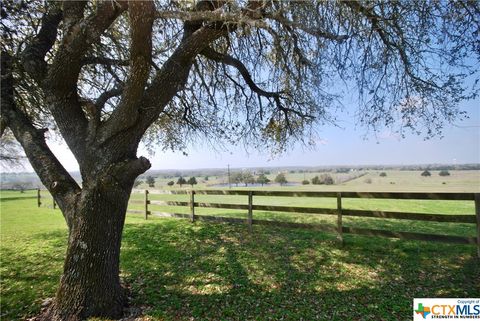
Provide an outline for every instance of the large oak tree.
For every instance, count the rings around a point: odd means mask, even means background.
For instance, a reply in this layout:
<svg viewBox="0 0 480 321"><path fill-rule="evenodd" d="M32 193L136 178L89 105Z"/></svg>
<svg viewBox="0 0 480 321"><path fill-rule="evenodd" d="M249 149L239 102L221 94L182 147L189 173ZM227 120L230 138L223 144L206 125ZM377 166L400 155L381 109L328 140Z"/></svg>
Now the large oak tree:
<svg viewBox="0 0 480 321"><path fill-rule="evenodd" d="M53 320L75 320L93 316L120 317L125 300L119 278L119 253L127 204L134 180L151 166L146 158L136 156L139 143L160 144L163 148L184 149L188 138L197 137L226 142L254 142L278 152L288 148L289 142L310 137L312 128L326 122L335 122L335 111L341 111L339 83L359 93L359 122L371 128L392 127L403 133L406 129L419 130L427 136L441 133L442 126L465 116L457 107L460 100L476 98L479 55L479 5L477 1L312 1L241 0L159 1L2 1L1 122L13 132L34 169L61 209L69 229L68 247L62 276L56 297L45 318ZM47 147L45 136L47 131L61 134L78 161L82 178L80 187Z"/></svg>

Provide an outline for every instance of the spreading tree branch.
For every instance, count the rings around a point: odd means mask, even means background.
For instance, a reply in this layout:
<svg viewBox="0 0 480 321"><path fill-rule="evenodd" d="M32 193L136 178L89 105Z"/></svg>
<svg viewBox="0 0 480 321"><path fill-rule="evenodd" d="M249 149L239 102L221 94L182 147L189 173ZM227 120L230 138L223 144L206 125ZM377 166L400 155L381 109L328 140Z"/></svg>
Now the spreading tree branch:
<svg viewBox="0 0 480 321"><path fill-rule="evenodd" d="M109 66L128 66L131 62L128 60L113 59L105 57L86 57L82 59L82 65L97 64Z"/></svg>
<svg viewBox="0 0 480 321"><path fill-rule="evenodd" d="M207 58L224 64L229 65L237 69L240 73L251 90L260 95L267 98L280 98L282 93L280 92L269 92L262 89L256 85L251 76L248 70L243 63L239 60L227 54L220 53L209 47L200 53Z"/></svg>
<svg viewBox="0 0 480 321"><path fill-rule="evenodd" d="M73 25L77 24L80 20L84 18L84 11L88 1L83 1L77 0L73 1L69 0L62 1L64 17L63 20L63 30L68 31Z"/></svg>
<svg viewBox="0 0 480 321"><path fill-rule="evenodd" d="M154 19L155 7L153 2L149 0L145 1L129 1L129 12L131 31L130 64L130 76L125 85L119 105L112 114L105 125L109 129L110 137L136 123L139 109L139 103L142 97L149 74L151 62L152 40L152 28Z"/></svg>
<svg viewBox="0 0 480 321"><path fill-rule="evenodd" d="M68 207L76 203L72 201L80 191L80 187L65 169L47 146L44 135L45 130L35 128L25 114L18 109L15 103L13 94L14 82L12 74L11 61L11 57L7 52L2 52L1 57L1 71L2 79L1 98L2 102L1 115L2 120L12 131L16 139L22 146L29 161L43 183L53 196L65 215L73 211L68 211ZM70 227L71 217L66 217L67 223Z"/></svg>
<svg viewBox="0 0 480 321"><path fill-rule="evenodd" d="M108 90L104 92L99 96L95 102L96 108L97 108L97 112L101 111L108 100L114 97L116 97L122 94L123 90L122 86L117 86L109 90Z"/></svg>
<svg viewBox="0 0 480 321"><path fill-rule="evenodd" d="M128 108L118 108L105 124L102 126L99 139L102 144L119 135L117 139L134 139L134 142L139 142L142 136L147 129L158 117L164 108L179 91L182 90L186 82L195 57L208 45L226 32L221 28L218 29L189 21L184 24L184 34L181 42L172 54L156 73L151 83L145 90L141 100L136 106L139 110L134 110L134 114L128 113ZM225 3L224 1L216 1L209 9L214 10ZM197 8L208 9L204 6L211 1L198 1ZM127 119L125 124L119 126L118 122L110 121L114 119Z"/></svg>
<svg viewBox="0 0 480 321"><path fill-rule="evenodd" d="M295 28L313 36L341 42L349 38L349 35L337 35L326 31L319 28L311 27L303 23L292 21L276 13L271 14L265 13L258 13L258 11L244 10L243 13L231 13L220 10L210 11L176 11L169 10L165 11L157 11L156 17L160 19L177 19L185 21L214 22L220 22L230 27L244 25L269 31L271 27L267 22L268 19L279 23L286 27Z"/></svg>
<svg viewBox="0 0 480 321"><path fill-rule="evenodd" d="M52 63L48 68L47 74L42 86L47 98L48 105L62 135L80 164L86 161L85 147L89 143L88 131L96 127L90 126L87 118L82 109L82 102L78 94L77 84L85 55L91 48L93 43L97 42L102 34L127 7L127 3L122 1L107 2L97 2L97 7L93 13L88 16L82 18L83 13L81 4L71 9L70 24L64 31L64 35Z"/></svg>
<svg viewBox="0 0 480 321"><path fill-rule="evenodd" d="M52 48L57 36L57 29L59 24L62 19L62 10L57 6L51 4L42 19L41 27L39 32L25 48L21 55L21 59L23 67L30 75L34 79L38 82L41 82L47 73L47 64L44 58L48 51Z"/></svg>
<svg viewBox="0 0 480 321"><path fill-rule="evenodd" d="M48 73L48 83L47 88L59 95L64 95L75 91L78 78L86 52L91 48L92 44L98 41L101 35L114 21L119 15L127 9L127 3L123 1L117 1L113 2L107 1L105 2L99 2L96 10L91 15L80 20L66 31L59 48L56 54Z"/></svg>
<svg viewBox="0 0 480 321"><path fill-rule="evenodd" d="M252 77L249 72L245 65L239 60L227 54L220 53L208 47L200 53L209 59L231 66L235 68L239 71L249 88L258 95L266 98L270 98L274 100L278 110L283 112L285 116L287 122L289 124L288 113L293 113L300 117L313 119L314 117L310 115L305 114L297 110L287 107L283 105L281 99L285 97L282 96L283 92L272 92L266 91L262 89L253 81Z"/></svg>
<svg viewBox="0 0 480 321"><path fill-rule="evenodd" d="M441 89L441 87L435 83L424 79L415 74L412 68L412 64L409 58L409 55L406 50L406 45L402 40L400 43L391 39L385 28L381 26L381 22L388 23L388 20L380 16L372 9L361 5L361 3L357 1L344 1L345 4L354 11L364 15L364 17L370 21L373 31L377 33L383 43L389 50L396 51L402 63L406 75L418 83L437 89ZM399 38L403 40L403 36L400 33Z"/></svg>

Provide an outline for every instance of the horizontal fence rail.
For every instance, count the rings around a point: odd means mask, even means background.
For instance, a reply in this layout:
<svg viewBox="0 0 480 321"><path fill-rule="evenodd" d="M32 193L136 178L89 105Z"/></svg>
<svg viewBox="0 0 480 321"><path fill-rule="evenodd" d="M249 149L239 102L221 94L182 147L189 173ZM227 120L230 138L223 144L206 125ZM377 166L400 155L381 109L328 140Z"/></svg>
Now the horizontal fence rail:
<svg viewBox="0 0 480 321"><path fill-rule="evenodd" d="M342 216L370 217L396 219L400 219L426 221L446 222L469 223L476 223L475 215L432 214L412 213L402 212L375 211L363 210L348 210L342 209ZM253 210L297 213L308 214L337 215L337 209L290 206L253 205ZM194 202L194 207L248 210L249 205L239 204L207 203ZM190 206L190 202L182 201L163 201L149 200L148 204L163 206ZM131 200L130 203L135 204L144 204L144 201L138 200Z"/></svg>
<svg viewBox="0 0 480 321"><path fill-rule="evenodd" d="M250 230L255 225L310 229L337 234L338 240L343 243L343 233L377 237L395 238L409 240L432 241L462 244L477 244L477 256L480 258L480 193L431 193L373 192L348 192L282 191L220 190L141 190L135 189L131 193L144 195L143 199L130 199L129 204L143 205L143 209L127 210L133 214L143 214L146 220L150 215L188 219L192 221L224 222L228 223L247 224ZM474 201L476 213L469 215L436 214L405 212L397 212L377 210L362 210L342 208L342 201L346 198L355 198L405 200L435 200L439 201L452 200ZM471 237L385 230L343 226L342 217L361 217L436 222L442 222L476 224L477 228L477 237ZM337 208L329 208L271 205L257 205L253 203L254 196L301 197L333 198L337 199ZM336 225L289 222L274 220L259 220L253 218L253 211L261 211L304 214L313 215L329 215L337 217ZM195 195L237 195L246 196L247 204L237 204L202 202L195 201ZM195 208L232 209L246 211L246 218L238 218L208 215L195 215ZM191 214L186 214L154 211L149 210L149 205L189 207ZM149 194L185 195L190 197L188 201L166 201L149 199ZM42 196L40 190L38 190L37 202L40 207ZM57 205L52 200L53 208Z"/></svg>
<svg viewBox="0 0 480 321"><path fill-rule="evenodd" d="M428 200L475 200L475 193L450 193L446 192L438 193L412 192L341 192L342 198L365 198L388 199L405 199ZM268 196L291 197L337 197L338 192L327 192L305 191L298 192L294 191L257 191L253 191L255 196ZM245 190L194 190L194 193L198 195L241 195L248 196L251 191ZM188 194L192 191L186 190L150 190L149 194L160 194L183 195ZM144 193L144 190L134 190L133 193Z"/></svg>
<svg viewBox="0 0 480 321"><path fill-rule="evenodd" d="M480 256L480 201L479 194L471 193L435 193L367 192L357 192L271 191L228 190L152 190L147 193L154 194L189 195L191 201L173 201L145 200L146 207L144 212L145 216L152 215L163 217L172 217L203 221L247 224L251 230L252 225L262 225L294 228L313 229L337 234L337 238L343 243L343 233L378 237L395 238L409 240L432 241L462 244L476 244L479 258ZM475 202L475 214L469 215L435 214L430 214L373 210L342 209L342 202L344 198L388 199L397 200L462 200ZM341 217L360 217L437 222L464 223L477 224L477 237L470 237L410 232L401 232L377 229L350 227L343 226ZM337 198L337 208L326 208L293 206L259 205L253 204L253 196L302 197ZM337 222L336 226L325 224L303 223L253 219L253 211L264 211L318 215L330 215L337 216ZM195 195L235 195L248 196L248 204L238 204L195 202ZM195 215L195 208L235 209L248 211L246 219L206 215ZM149 204L163 206L177 206L190 207L190 214L171 213L152 211L147 210ZM143 203L139 200L132 200L131 203L136 204ZM134 193L146 193L142 190L134 190ZM129 212L143 213L141 211L133 211Z"/></svg>

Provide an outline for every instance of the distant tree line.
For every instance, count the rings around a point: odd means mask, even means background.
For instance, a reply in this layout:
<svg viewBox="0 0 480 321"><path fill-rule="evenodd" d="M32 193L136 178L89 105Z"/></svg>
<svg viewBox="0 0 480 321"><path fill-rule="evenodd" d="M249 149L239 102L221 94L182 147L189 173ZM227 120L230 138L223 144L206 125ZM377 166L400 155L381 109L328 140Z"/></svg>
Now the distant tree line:
<svg viewBox="0 0 480 321"><path fill-rule="evenodd" d="M439 176L445 177L446 176L450 176L450 172L447 170L442 170L439 172ZM428 170L424 170L421 174L421 176L428 177L430 177L432 175L430 171Z"/></svg>
<svg viewBox="0 0 480 321"><path fill-rule="evenodd" d="M230 177L230 183L234 184L237 186L240 184L244 184L244 186L248 186L250 184L255 184L255 183L259 184L263 186L270 183L272 181L265 175L269 174L265 172L260 172L256 178L252 172L248 171L243 171L241 172L237 172L233 173Z"/></svg>
<svg viewBox="0 0 480 321"><path fill-rule="evenodd" d="M268 171L262 171L255 175L255 174L249 171L244 171L238 172L233 173L230 177L230 183L234 184L237 186L240 184L244 184L245 187L252 184L259 184L263 186L271 183L271 180L266 176L271 173ZM288 183L285 173L280 173L275 177L274 182L279 184L284 185Z"/></svg>
<svg viewBox="0 0 480 321"><path fill-rule="evenodd" d="M311 182L315 185L332 185L334 184L334 180L332 176L329 174L321 174L320 176L316 176L312 178Z"/></svg>
<svg viewBox="0 0 480 321"><path fill-rule="evenodd" d="M332 185L334 184L334 180L332 176L330 174L324 173L326 174L322 174L319 176L317 175L310 180L312 181L307 180L303 180L302 183L303 185L307 185L311 183L311 184L316 185Z"/></svg>

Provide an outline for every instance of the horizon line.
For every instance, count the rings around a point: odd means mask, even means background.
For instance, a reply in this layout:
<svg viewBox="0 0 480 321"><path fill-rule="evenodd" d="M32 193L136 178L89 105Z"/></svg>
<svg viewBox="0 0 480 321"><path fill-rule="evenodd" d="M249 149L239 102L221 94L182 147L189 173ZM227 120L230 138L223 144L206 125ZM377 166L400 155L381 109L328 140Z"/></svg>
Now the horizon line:
<svg viewBox="0 0 480 321"><path fill-rule="evenodd" d="M420 163L398 164L363 164L353 165L349 164L331 165L296 165L274 166L250 166L230 167L230 169L259 169L270 168L274 169L279 168L335 168L350 167L354 168L365 167L375 167L379 166L392 167L400 167L423 166L459 166L476 165L480 165L480 162L475 162L471 163L461 163L457 164L451 163ZM150 168L145 172L139 175L140 176L145 174L150 171L181 171L210 170L214 170L227 169L228 165L224 167L209 167L187 168L179 168L157 169ZM1 174L36 174L36 171L14 171L8 172L2 171ZM68 173L79 173L79 171L68 171Z"/></svg>

